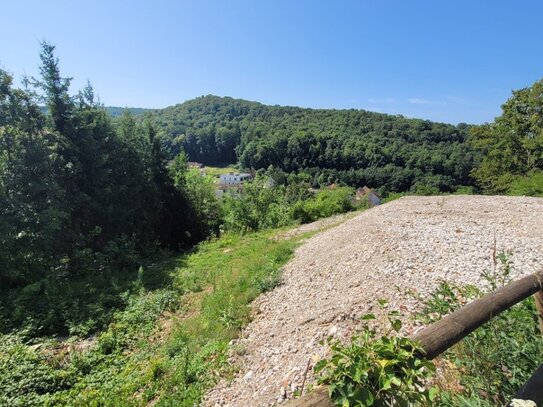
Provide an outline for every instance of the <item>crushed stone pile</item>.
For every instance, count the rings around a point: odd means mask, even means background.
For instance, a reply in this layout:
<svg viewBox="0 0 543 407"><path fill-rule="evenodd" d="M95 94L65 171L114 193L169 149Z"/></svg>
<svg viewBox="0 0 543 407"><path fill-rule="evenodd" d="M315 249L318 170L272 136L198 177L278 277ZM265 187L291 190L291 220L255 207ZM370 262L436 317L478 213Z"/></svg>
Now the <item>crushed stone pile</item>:
<svg viewBox="0 0 543 407"><path fill-rule="evenodd" d="M253 303L254 319L243 331L241 337L232 344L231 361L241 369L232 381L221 380L206 396L204 405L237 407L277 405L292 397L295 391L299 391L306 375L305 389L316 381L311 369L315 362L327 354L327 345L319 343L327 337L349 338L360 324L360 315L377 310L378 299L388 299L390 309L400 310L407 314L414 313L421 304L415 296L427 297L442 280L463 284L485 285L480 273L494 269L495 253L507 252L512 265L514 279L543 268L543 198L488 196L448 196L443 197L406 197L361 213L337 226L311 237L297 249L294 257L284 268L283 283L274 290L261 296ZM416 328L407 324L404 333L409 334Z"/></svg>

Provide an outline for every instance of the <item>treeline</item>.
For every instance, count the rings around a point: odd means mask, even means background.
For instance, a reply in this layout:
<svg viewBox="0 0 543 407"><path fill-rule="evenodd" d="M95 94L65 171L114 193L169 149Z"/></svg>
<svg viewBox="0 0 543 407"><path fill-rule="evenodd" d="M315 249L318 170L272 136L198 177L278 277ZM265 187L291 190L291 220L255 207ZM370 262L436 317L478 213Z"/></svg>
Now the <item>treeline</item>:
<svg viewBox="0 0 543 407"><path fill-rule="evenodd" d="M469 126L462 124L457 126L358 110L330 110L272 106L225 97L206 96L152 113L151 119L170 136L167 147L175 153L183 149L191 160L211 164L239 163L242 168L265 169L271 166L287 174L300 173L310 174L312 186L321 186L338 183L354 186L368 185L380 188L382 192L394 191L425 190L432 192L451 192L463 185L473 185L473 180L469 174L478 161L478 154L467 141Z"/></svg>
<svg viewBox="0 0 543 407"><path fill-rule="evenodd" d="M543 196L543 78L529 87L513 92L513 96L502 105L502 113L494 122L475 127L471 130L471 141L476 149L481 151L483 158L480 165L473 170L473 175L480 187L484 190L491 193L504 193L518 195Z"/></svg>
<svg viewBox="0 0 543 407"><path fill-rule="evenodd" d="M130 270L134 275L142 257L147 257L161 248L176 249L185 248L202 239L218 227L200 219L183 180L183 168L179 166L176 180L167 166L169 158L163 148L156 128L150 123L138 123L126 112L116 124L96 101L90 84L75 96L69 94L70 79L61 76L53 45L42 42L40 78L25 78L23 90L14 88L10 74L0 69L0 327L3 331L11 326L24 326L39 333L58 333L66 329L68 318L90 318L77 312L79 307L84 307L85 295L93 303L109 307L120 301L118 296L110 296L95 289L99 285L119 285L119 290L127 287L122 282L129 279L126 273L118 275L117 284L112 278L119 270ZM76 290L69 282L81 282L77 292L63 294L62 290ZM96 306L96 319L102 313L101 306ZM43 113L42 105L47 106L47 114Z"/></svg>

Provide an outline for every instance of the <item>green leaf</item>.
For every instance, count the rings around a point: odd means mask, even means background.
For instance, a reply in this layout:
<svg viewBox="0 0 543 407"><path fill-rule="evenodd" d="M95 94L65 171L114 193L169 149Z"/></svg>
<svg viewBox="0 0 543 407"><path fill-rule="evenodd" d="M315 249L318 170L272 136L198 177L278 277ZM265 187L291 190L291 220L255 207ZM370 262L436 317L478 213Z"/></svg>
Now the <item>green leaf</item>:
<svg viewBox="0 0 543 407"><path fill-rule="evenodd" d="M397 332L401 329L402 325L402 322L399 320L395 320L391 321L392 328Z"/></svg>
<svg viewBox="0 0 543 407"><path fill-rule="evenodd" d="M433 401L436 397L438 393L438 388L436 387L431 387L428 391L428 399L431 401Z"/></svg>
<svg viewBox="0 0 543 407"><path fill-rule="evenodd" d="M378 363L381 367L383 369L391 363L391 361L387 359L381 359L377 361Z"/></svg>
<svg viewBox="0 0 543 407"><path fill-rule="evenodd" d="M388 300L384 299L378 299L378 305L382 308L386 306L388 304Z"/></svg>
<svg viewBox="0 0 543 407"><path fill-rule="evenodd" d="M317 374L318 373L324 369L327 365L328 362L325 360L320 360L315 364L314 369L314 370Z"/></svg>
<svg viewBox="0 0 543 407"><path fill-rule="evenodd" d="M374 404L374 397L371 391L370 392L367 388L363 388L360 393L360 400L363 406L370 406Z"/></svg>

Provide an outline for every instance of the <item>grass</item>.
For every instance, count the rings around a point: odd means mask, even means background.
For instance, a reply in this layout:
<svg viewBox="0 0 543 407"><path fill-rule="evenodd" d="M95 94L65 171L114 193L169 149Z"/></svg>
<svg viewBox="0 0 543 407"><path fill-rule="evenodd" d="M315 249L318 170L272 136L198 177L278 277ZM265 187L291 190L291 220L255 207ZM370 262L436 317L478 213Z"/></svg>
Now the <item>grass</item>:
<svg viewBox="0 0 543 407"><path fill-rule="evenodd" d="M288 261L303 235L288 240L271 238L279 231L275 230L241 236L228 234L214 241L203 243L192 252L176 258L172 274L172 283L150 291L141 285L137 294L127 295L125 309L115 313L107 329L99 334L96 341L86 350L79 348L77 341L59 343L51 339L37 346L26 345L22 336L4 335L0 338L0 405L21 406L53 405L80 406L189 406L198 405L205 391L221 377L233 376L235 369L227 363L229 343L250 319L250 302L260 294L280 284L281 266Z"/></svg>

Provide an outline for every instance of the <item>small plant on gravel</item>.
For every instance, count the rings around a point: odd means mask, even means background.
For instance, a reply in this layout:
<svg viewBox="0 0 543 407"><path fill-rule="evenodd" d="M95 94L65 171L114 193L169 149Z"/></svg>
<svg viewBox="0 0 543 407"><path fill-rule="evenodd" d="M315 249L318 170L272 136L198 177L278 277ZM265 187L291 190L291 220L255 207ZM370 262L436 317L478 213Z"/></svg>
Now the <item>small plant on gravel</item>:
<svg viewBox="0 0 543 407"><path fill-rule="evenodd" d="M431 405L437 394L437 388L426 388L426 383L436 369L432 362L419 357L422 350L418 344L410 339L397 335L402 325L397 312L389 312L388 318L391 328L386 334L378 337L377 332L369 326L368 321L376 318L372 313L361 317L365 322L363 327L352 339L350 343L344 344L336 340L328 339L333 354L329 359L321 360L315 367L315 371L320 375L319 382L328 384L331 398L336 404L344 407L357 406L374 406L378 407L395 406L422 406Z"/></svg>

